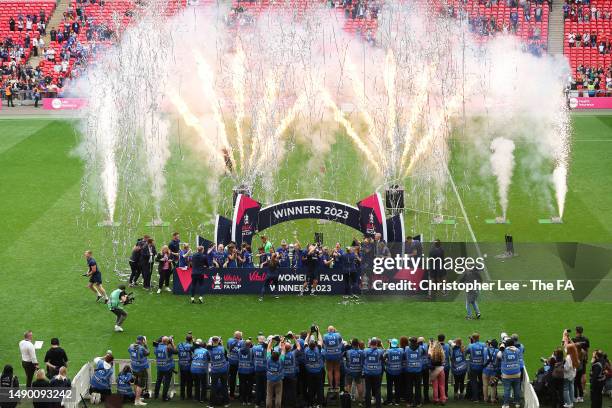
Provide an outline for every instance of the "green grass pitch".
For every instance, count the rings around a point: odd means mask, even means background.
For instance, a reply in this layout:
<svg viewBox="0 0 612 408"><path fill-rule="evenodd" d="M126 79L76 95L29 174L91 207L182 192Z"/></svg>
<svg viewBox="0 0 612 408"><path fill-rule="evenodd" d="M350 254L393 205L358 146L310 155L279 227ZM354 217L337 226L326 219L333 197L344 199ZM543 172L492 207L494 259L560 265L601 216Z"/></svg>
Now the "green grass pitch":
<svg viewBox="0 0 612 408"><path fill-rule="evenodd" d="M538 357L548 355L560 342L562 328L583 324L593 346L610 350L612 335L612 300L604 282L583 302L573 302L571 296L522 298L482 296L483 320L465 321L461 295L443 302L422 302L396 297L366 299L362 304L341 304L339 297L300 298L289 296L258 302L255 296L209 296L204 305L189 305L186 297L148 294L136 289L137 302L129 307L124 333L112 333L113 317L102 304L96 304L81 274L86 269L82 254L85 249L92 248L102 270L107 292L120 282L114 269L127 269L127 246L137 235L150 231L160 244L169 240L171 230L181 230L183 239L192 241L196 233L212 237L212 221L215 207L205 186L206 168L186 143L173 142L173 157L167 167L169 198L162 204L162 215L171 227L151 230L144 225L153 216L152 203L135 195L128 204L137 210L133 230L117 234L95 226L103 217L103 200L100 192L83 199L83 162L74 151L80 140L75 123L67 120L26 119L0 119L0 212L1 216L0 245L4 254L0 276L0 328L0 365L12 363L22 375L17 344L26 329L33 329L35 339L45 340L45 350L51 337L59 336L70 358L72 376L83 363L111 348L119 358L127 358L127 345L140 333L152 338L169 333L181 338L188 329L203 338L217 333L227 339L236 328L248 334L305 330L313 321L321 325L334 324L345 337L379 336L384 339L406 335L434 336L443 331L448 337L465 336L476 330L485 338L498 337L501 331L518 332L527 349L526 360L531 375L539 365ZM452 143L451 169L475 236L482 243L502 243L504 233L512 234L517 242L545 243L571 241L601 245L612 244L612 116L574 116L571 169L563 225L538 225L538 219L554 215L546 193L530 184L530 173L520 167L525 146L517 146L517 165L510 193L509 225L487 225L484 220L496 217L495 199L494 182L480 178L468 154L469 146L456 137ZM280 167L275 191L256 190L255 198L272 201L312 196L354 203L374 191L376 184L363 173L362 162L346 137L339 135L327 154L315 164L310 161L311 153L299 142L292 144ZM454 241L470 241L469 229L457 206L457 197L449 193L445 207L458 220L456 225L431 225L431 215L415 211L406 211L407 231ZM355 232L334 224L319 225L315 221L305 220L278 226L267 231L274 242L295 236L304 242L312 239L314 231L324 231L326 241L348 241ZM222 180L218 210L230 215L231 181ZM428 205L425 197L408 195L406 201L418 209ZM542 265L522 268L520 272L538 278ZM606 282L612 279L609 269L601 278ZM120 195L118 213L126 212ZM116 258L113 254L113 245L119 249ZM554 263L549 269L562 268ZM514 265L508 262L500 270Z"/></svg>

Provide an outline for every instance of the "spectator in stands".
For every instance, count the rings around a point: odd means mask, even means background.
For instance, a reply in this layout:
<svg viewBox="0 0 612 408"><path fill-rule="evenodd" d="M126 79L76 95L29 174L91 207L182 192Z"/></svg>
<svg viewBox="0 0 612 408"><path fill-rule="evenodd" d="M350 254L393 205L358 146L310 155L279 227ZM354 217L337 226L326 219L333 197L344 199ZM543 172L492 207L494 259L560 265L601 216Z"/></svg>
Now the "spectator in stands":
<svg viewBox="0 0 612 408"><path fill-rule="evenodd" d="M50 388L58 388L68 390L71 388L71 380L67 376L67 369L64 365L58 369L58 374L51 378L50 383ZM52 408L60 408L63 406L61 402L56 402L51 405Z"/></svg>
<svg viewBox="0 0 612 408"><path fill-rule="evenodd" d="M35 379L30 386L33 388L50 388L50 383L45 374L45 373L42 369L38 369L35 374ZM48 403L45 401L37 400L36 397L33 401L33 408L48 408Z"/></svg>
<svg viewBox="0 0 612 408"><path fill-rule="evenodd" d="M15 21L13 17L10 17L9 22L9 31L15 31Z"/></svg>
<svg viewBox="0 0 612 408"><path fill-rule="evenodd" d="M50 378L58 374L60 367L66 367L68 362L68 358L64 349L60 347L60 343L58 338L51 338L51 347L46 353L44 361L46 365L47 371L47 377Z"/></svg>
<svg viewBox="0 0 612 408"><path fill-rule="evenodd" d="M2 389L2 396L6 395L7 389L11 389L15 391L19 390L19 382L17 376L14 375L13 369L12 365L5 365L1 375L0 376L0 389ZM7 402L9 401L1 403L2 408L15 408L19 402Z"/></svg>

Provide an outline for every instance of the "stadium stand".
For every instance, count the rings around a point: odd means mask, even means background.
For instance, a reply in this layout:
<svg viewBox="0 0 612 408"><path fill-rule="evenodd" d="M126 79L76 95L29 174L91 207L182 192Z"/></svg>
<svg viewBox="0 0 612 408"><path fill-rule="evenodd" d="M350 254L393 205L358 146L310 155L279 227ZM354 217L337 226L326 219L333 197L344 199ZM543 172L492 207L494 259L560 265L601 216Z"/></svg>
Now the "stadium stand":
<svg viewBox="0 0 612 408"><path fill-rule="evenodd" d="M572 90L587 90L586 94L590 96L601 96L612 95L612 2L603 0L584 0L579 2L573 1L568 1L563 5L565 28L564 54L568 57L572 73L571 86Z"/></svg>

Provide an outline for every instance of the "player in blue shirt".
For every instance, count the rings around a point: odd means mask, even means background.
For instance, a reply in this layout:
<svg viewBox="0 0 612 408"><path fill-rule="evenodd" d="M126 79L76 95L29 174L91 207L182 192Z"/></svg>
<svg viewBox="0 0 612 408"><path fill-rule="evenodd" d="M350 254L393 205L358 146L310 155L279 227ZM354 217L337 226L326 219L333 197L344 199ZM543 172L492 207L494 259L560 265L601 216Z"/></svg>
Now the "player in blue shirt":
<svg viewBox="0 0 612 408"><path fill-rule="evenodd" d="M251 246L246 243L242 243L241 248L241 250L238 256L239 264L240 267L247 268L253 268L254 266L253 259L251 251Z"/></svg>
<svg viewBox="0 0 612 408"><path fill-rule="evenodd" d="M209 371L210 355L208 350L201 339L197 339L194 343L191 364L191 372L195 387L194 400L201 403L207 400L208 376Z"/></svg>
<svg viewBox="0 0 612 408"><path fill-rule="evenodd" d="M469 355L469 379L472 395L471 397L473 402L476 402L483 399L482 394L483 387L482 382L482 373L484 365L484 361L486 345L480 341L480 337L479 333L474 333L471 337L472 343L466 348L466 355Z"/></svg>
<svg viewBox="0 0 612 408"><path fill-rule="evenodd" d="M328 376L328 381L329 385L332 390L339 391L340 379L340 366L342 358L343 348L343 342L342 337L333 326L329 326L327 332L323 337L323 351L325 359L325 363Z"/></svg>
<svg viewBox="0 0 612 408"><path fill-rule="evenodd" d="M276 254L278 255L278 259L280 267L286 268L290 267L289 251L287 243L285 240L280 241L282 242L280 247L276 249Z"/></svg>
<svg viewBox="0 0 612 408"><path fill-rule="evenodd" d="M399 343L397 339L391 339L389 343L390 347L384 354L385 367L387 382L387 389L386 404L389 405L395 401L395 405L399 405L400 399L403 395L403 391L401 386L401 382L403 370L404 352L403 348L399 348Z"/></svg>
<svg viewBox="0 0 612 408"><path fill-rule="evenodd" d="M88 288L97 295L96 302L97 302L104 297L106 304L108 301L108 297L102 285L102 276L95 259L93 258L91 249L84 252L84 256L87 262L88 267L88 271L86 275L89 277L89 281Z"/></svg>
<svg viewBox="0 0 612 408"><path fill-rule="evenodd" d="M333 259L333 264L332 268L337 271L342 271L343 267L343 261L342 256L343 258L344 253L339 242L337 242L331 254L331 258Z"/></svg>
<svg viewBox="0 0 612 408"><path fill-rule="evenodd" d="M383 369L383 359L384 351L378 347L379 342L377 338L372 338L369 343L369 347L364 352L364 359L363 372L365 380L365 408L371 408L372 395L375 399L376 403L376 408L381 408L382 403L381 388L381 381Z"/></svg>
<svg viewBox="0 0 612 408"><path fill-rule="evenodd" d="M184 400L186 395L188 400L192 400L193 384L193 379L191 373L191 363L193 351L193 338L190 331L186 336L185 341L178 344L177 348L179 360L180 376L180 396L181 400Z"/></svg>

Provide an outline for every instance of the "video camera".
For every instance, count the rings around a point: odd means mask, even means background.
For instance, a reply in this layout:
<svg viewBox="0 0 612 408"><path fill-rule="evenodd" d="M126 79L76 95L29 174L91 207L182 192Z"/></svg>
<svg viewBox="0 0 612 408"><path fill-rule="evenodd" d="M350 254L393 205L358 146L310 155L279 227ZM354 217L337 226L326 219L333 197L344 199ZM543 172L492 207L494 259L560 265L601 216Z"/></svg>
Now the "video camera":
<svg viewBox="0 0 612 408"><path fill-rule="evenodd" d="M135 297L133 294L133 292L128 292L130 293L125 293L126 298L124 302L123 300L123 305L127 305L131 304L135 301Z"/></svg>

